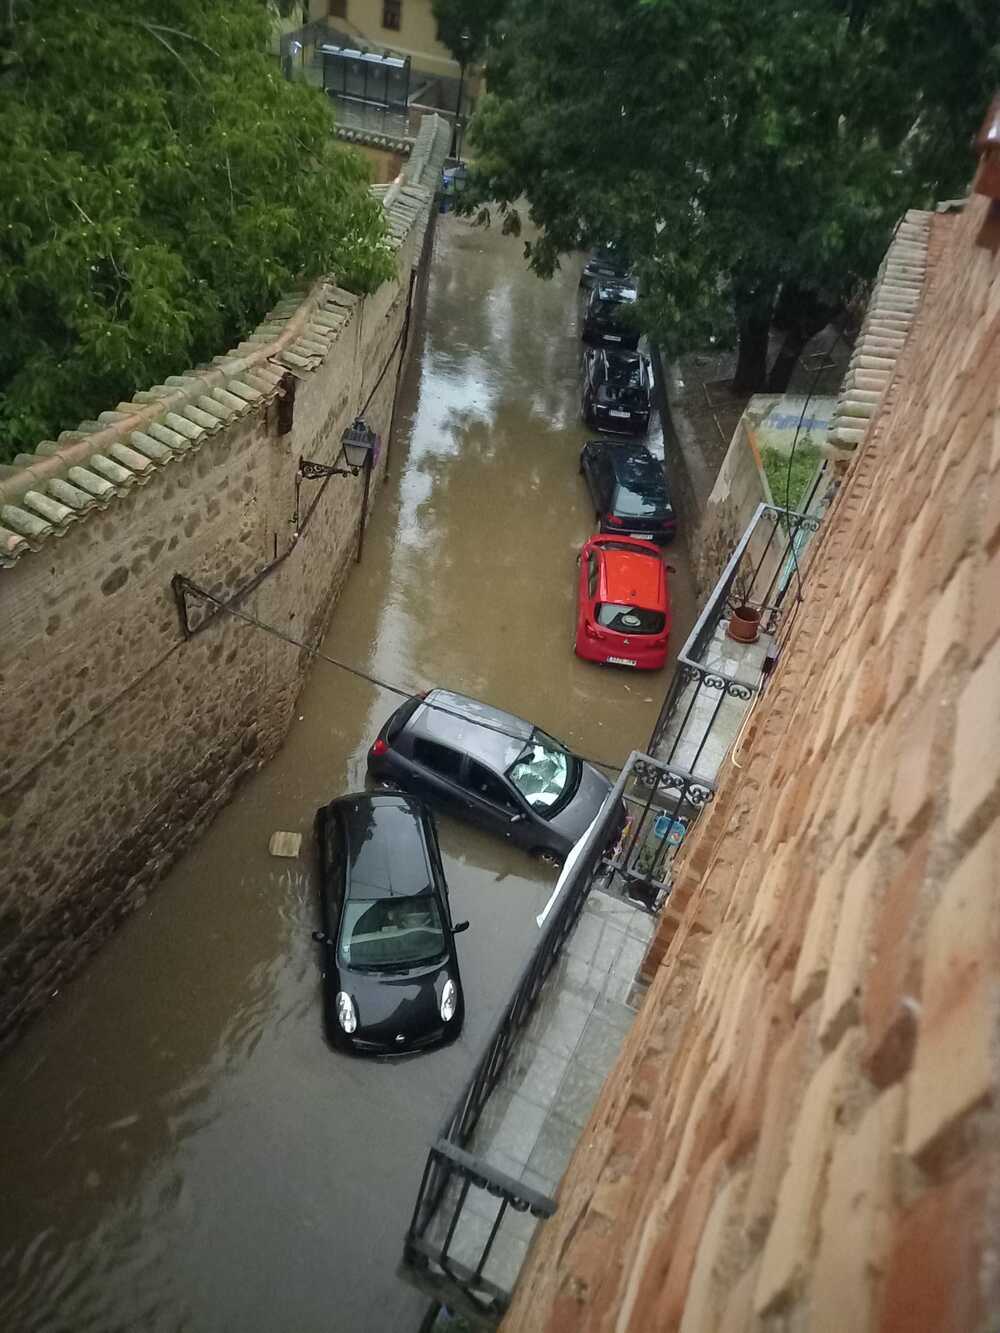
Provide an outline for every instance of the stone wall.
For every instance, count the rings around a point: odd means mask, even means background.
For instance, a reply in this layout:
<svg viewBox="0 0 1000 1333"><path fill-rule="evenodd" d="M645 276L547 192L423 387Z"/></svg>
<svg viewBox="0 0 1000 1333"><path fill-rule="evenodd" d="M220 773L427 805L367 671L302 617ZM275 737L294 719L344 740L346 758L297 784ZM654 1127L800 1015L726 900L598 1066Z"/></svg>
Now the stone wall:
<svg viewBox="0 0 1000 1333"><path fill-rule="evenodd" d="M297 523L295 474L300 457L333 464L343 432L359 412L384 436L390 426L413 270L426 274L436 189L450 134L445 122L429 117L411 180L381 190L398 263L397 277L363 300L324 280L282 302L243 345L209 365L170 380L0 471L0 664L0 1045L132 908L228 798L241 776L266 760L282 743L309 656L222 613L190 640L183 637L170 579L178 572L225 598L244 590L240 608L311 643L319 637L352 562L358 534L363 478L303 482ZM385 462L385 447L371 477L374 501Z"/></svg>
<svg viewBox="0 0 1000 1333"><path fill-rule="evenodd" d="M737 757L721 773L718 795L685 848L672 904L647 961L654 975L644 1006L562 1182L557 1215L539 1231L504 1327L523 1333L536 1329L818 1333L988 1333L1000 1309L1000 749L1000 252L976 244L986 202L975 197L960 217L923 217L928 278L894 376L815 543L809 590Z"/></svg>

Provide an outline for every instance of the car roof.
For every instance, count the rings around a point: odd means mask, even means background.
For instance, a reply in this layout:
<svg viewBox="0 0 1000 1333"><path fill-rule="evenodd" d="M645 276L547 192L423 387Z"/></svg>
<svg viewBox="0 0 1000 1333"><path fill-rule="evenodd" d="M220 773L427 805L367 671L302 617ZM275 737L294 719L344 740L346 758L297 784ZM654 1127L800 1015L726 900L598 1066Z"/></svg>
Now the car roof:
<svg viewBox="0 0 1000 1333"><path fill-rule="evenodd" d="M373 899L411 896L428 892L432 888L433 879L424 824L426 809L420 801L402 794L356 794L331 803L339 815L346 842L346 897L357 899Z"/></svg>
<svg viewBox="0 0 1000 1333"><path fill-rule="evenodd" d="M664 608L666 583L663 564L656 551L620 550L596 544L602 556L602 574L599 590L600 600L620 604L629 604L659 611Z"/></svg>
<svg viewBox="0 0 1000 1333"><path fill-rule="evenodd" d="M512 714L458 693L442 689L433 689L428 695L403 728L408 735L448 745L502 772L506 771L524 749L534 730L533 724Z"/></svg>
<svg viewBox="0 0 1000 1333"><path fill-rule="evenodd" d="M636 484L653 482L665 488L662 467L658 461L645 446L632 443L608 441L608 450L615 475L618 480L631 486Z"/></svg>

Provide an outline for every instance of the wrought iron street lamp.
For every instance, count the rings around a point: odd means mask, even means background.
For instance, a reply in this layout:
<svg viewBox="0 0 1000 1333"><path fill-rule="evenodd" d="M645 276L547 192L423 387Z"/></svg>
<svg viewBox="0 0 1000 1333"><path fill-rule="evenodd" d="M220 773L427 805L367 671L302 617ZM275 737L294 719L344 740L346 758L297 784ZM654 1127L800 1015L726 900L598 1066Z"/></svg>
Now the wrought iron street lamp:
<svg viewBox="0 0 1000 1333"><path fill-rule="evenodd" d="M300 459L296 479L296 516L295 527L298 532L298 516L299 512L298 491L302 480L324 478L332 476L356 476L363 471L364 477L364 487L356 559L356 563L361 560L370 489L371 470L379 447L379 437L359 416L343 433L340 452L335 463L331 465Z"/></svg>
<svg viewBox="0 0 1000 1333"><path fill-rule="evenodd" d="M472 35L468 27L463 27L458 38L461 51L460 66L460 78L452 149L455 159L461 162L462 140L464 136L463 111L463 97L465 76L468 59L468 54L472 44Z"/></svg>

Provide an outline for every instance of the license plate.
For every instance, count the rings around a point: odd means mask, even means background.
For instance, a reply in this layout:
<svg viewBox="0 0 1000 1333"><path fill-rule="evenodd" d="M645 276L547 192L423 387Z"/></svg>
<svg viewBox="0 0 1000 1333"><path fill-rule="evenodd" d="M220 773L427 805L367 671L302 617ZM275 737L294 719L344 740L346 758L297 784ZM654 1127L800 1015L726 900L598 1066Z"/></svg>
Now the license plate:
<svg viewBox="0 0 1000 1333"><path fill-rule="evenodd" d="M635 539L651 541L653 537L653 533L643 533L635 532L635 533L628 534Z"/></svg>
<svg viewBox="0 0 1000 1333"><path fill-rule="evenodd" d="M609 409L609 416L622 419L628 419L632 415L628 412L614 409Z"/></svg>
<svg viewBox="0 0 1000 1333"><path fill-rule="evenodd" d="M611 342L621 342L621 336L617 335L605 334L605 340Z"/></svg>
<svg viewBox="0 0 1000 1333"><path fill-rule="evenodd" d="M637 666L637 660L624 658L615 656L610 656L606 659L610 664L614 664L632 667Z"/></svg>

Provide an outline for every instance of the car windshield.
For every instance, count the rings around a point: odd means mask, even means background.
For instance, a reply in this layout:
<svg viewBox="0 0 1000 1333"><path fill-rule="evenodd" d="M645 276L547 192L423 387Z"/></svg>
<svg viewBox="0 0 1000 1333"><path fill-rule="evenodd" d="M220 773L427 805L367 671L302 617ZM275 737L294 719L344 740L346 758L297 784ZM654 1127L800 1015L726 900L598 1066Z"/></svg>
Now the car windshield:
<svg viewBox="0 0 1000 1333"><path fill-rule="evenodd" d="M429 893L413 896L370 899L348 899L345 905L339 945L339 956L343 965L363 969L394 969L437 960L446 953L445 937L439 907L433 895Z"/></svg>
<svg viewBox="0 0 1000 1333"><path fill-rule="evenodd" d="M532 808L542 813L550 813L567 791L572 777L573 757L555 741L536 728L528 745L508 771L507 776Z"/></svg>
<svg viewBox="0 0 1000 1333"><path fill-rule="evenodd" d="M596 606L596 618L599 625L624 634L656 634L661 632L665 625L664 613L644 608L625 604L601 603Z"/></svg>

